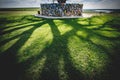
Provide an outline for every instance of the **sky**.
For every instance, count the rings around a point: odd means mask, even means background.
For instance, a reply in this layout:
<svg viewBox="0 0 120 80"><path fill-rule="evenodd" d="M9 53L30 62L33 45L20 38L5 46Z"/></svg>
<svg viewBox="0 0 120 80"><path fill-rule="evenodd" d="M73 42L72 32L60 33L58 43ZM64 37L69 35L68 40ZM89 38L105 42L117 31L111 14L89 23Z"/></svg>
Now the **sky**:
<svg viewBox="0 0 120 80"><path fill-rule="evenodd" d="M83 5L83 9L120 9L119 4L120 6L120 0L67 0L67 3L82 3ZM20 7L39 7L40 3L49 3L53 1L51 0L0 0L0 8L11 8L15 7L13 8Z"/></svg>

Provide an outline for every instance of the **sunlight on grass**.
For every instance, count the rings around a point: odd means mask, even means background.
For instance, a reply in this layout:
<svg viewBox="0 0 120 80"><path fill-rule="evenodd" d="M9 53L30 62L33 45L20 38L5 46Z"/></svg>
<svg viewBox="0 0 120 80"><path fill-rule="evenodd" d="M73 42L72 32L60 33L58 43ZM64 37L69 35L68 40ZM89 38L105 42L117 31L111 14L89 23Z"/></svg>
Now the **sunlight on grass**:
<svg viewBox="0 0 120 80"><path fill-rule="evenodd" d="M29 15L28 14L32 11L20 14L20 12L16 12L13 14L8 15L8 13L7 12L4 16L0 16L0 20L4 22L3 24L0 24L1 33L0 38L0 54L5 53L5 55L0 56L2 58L1 61L6 61L4 60L10 61L12 61L7 64L12 67L15 66L18 73L21 71L21 73L17 75L21 78L18 80L40 80L42 78L46 80L52 79L55 80L81 80L94 80L100 80L104 79L104 76L110 75L108 74L103 74L112 62L110 55L112 55L109 53L116 55L115 49L118 48L119 50L120 40L120 36L119 19L116 17L109 15L94 16L89 18L69 19L70 20L67 19L57 20L36 18L36 17ZM18 65L21 68L17 68ZM7 66L3 64L0 64L5 66ZM6 60L6 56L8 57ZM14 64L14 60L16 60L15 62ZM33 11L31 14L34 13Z"/></svg>
<svg viewBox="0 0 120 80"><path fill-rule="evenodd" d="M37 56L39 52L40 53L47 45L48 47L51 43L53 38L50 27L49 28L48 24L45 24L41 26L34 31L28 40L27 42L26 40L26 42L19 51L19 54L18 55L20 59L20 62L26 60L32 56Z"/></svg>
<svg viewBox="0 0 120 80"><path fill-rule="evenodd" d="M72 29L73 28L69 26L64 24L65 25L62 25L58 26L58 28L60 32L61 35L63 35L67 32L71 31Z"/></svg>
<svg viewBox="0 0 120 80"><path fill-rule="evenodd" d="M117 40L113 40L115 39L111 40L107 39L103 37L103 38L95 36L92 36L90 39L93 43L99 46L101 46L109 51L111 51L111 50L116 44Z"/></svg>
<svg viewBox="0 0 120 80"><path fill-rule="evenodd" d="M32 80L38 80L40 76L42 69L43 69L46 58L46 56L43 57L32 65L31 64L30 68L28 68L25 72L25 76L27 76L26 80L27 79L30 79L31 80L31 76L32 76Z"/></svg>
<svg viewBox="0 0 120 80"><path fill-rule="evenodd" d="M20 16L23 15L21 16L29 15L33 15L38 13L35 11L3 11L0 13L1 15L0 16L6 17L13 16Z"/></svg>
<svg viewBox="0 0 120 80"><path fill-rule="evenodd" d="M100 27L102 25L94 25L96 26L93 25L91 26L85 26L85 28L89 29L93 30L91 29L96 29Z"/></svg>
<svg viewBox="0 0 120 80"><path fill-rule="evenodd" d="M90 17L90 22L95 25L96 24L103 24L107 22L108 21L112 20L113 18L109 16L104 15L102 16L95 16L91 18Z"/></svg>
<svg viewBox="0 0 120 80"><path fill-rule="evenodd" d="M13 26L9 27L8 25L9 28L2 30L4 31L2 32L7 31L14 29L18 29L21 28L19 29L31 26L35 24L39 23L41 22L31 22L33 23L28 23L22 24L15 26Z"/></svg>
<svg viewBox="0 0 120 80"><path fill-rule="evenodd" d="M116 31L118 30L112 27L109 26L111 25L104 25L106 26L102 28L101 31L112 31L110 32L114 31Z"/></svg>
<svg viewBox="0 0 120 80"><path fill-rule="evenodd" d="M21 23L19 22L13 22L15 23L6 24L7 28L8 26L13 26L14 27L15 26L16 28L16 25L20 25ZM23 24L24 23L22 23L22 24ZM11 28L12 27L10 27L10 28Z"/></svg>
<svg viewBox="0 0 120 80"><path fill-rule="evenodd" d="M77 31L76 33L78 36L82 36L83 38L87 38L88 37L88 33L87 35L86 31Z"/></svg>
<svg viewBox="0 0 120 80"><path fill-rule="evenodd" d="M103 36L111 38L112 37L119 37L120 35L120 33L115 31L96 31L97 33Z"/></svg>
<svg viewBox="0 0 120 80"><path fill-rule="evenodd" d="M16 36L16 38L18 34L20 36L23 32L24 34L24 31L28 30L34 26L28 26L20 29L15 29L14 31L12 30L4 32L2 33L5 35L0 36L1 40L0 38L0 41L5 41L3 40L9 39Z"/></svg>
<svg viewBox="0 0 120 80"><path fill-rule="evenodd" d="M14 39L10 41L8 41L5 45L1 46L0 47L0 53L4 52L5 51L11 47L11 46L17 42L19 38L15 38L17 39Z"/></svg>
<svg viewBox="0 0 120 80"><path fill-rule="evenodd" d="M87 18L82 18L84 19L78 19L78 23L82 25L88 25L88 23Z"/></svg>
<svg viewBox="0 0 120 80"><path fill-rule="evenodd" d="M90 42L86 42L82 40L75 36L71 36L69 39L68 47L70 51L70 54L73 60L73 64L75 65L78 70L82 71L82 72L84 75L93 76L92 74L98 74L102 72L108 63L109 59L108 61L108 57L107 55L103 50L98 48L98 47L94 45L89 43Z"/></svg>

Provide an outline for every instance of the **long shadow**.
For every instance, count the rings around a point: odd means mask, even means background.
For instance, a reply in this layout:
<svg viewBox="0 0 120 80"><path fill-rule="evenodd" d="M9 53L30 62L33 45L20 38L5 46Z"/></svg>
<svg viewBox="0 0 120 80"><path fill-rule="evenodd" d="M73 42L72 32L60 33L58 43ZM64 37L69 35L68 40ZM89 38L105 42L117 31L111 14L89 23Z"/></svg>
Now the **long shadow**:
<svg viewBox="0 0 120 80"><path fill-rule="evenodd" d="M83 36L79 36L75 33L78 31L84 31L86 30L87 32L89 31L87 30L86 29L84 30L84 29L81 28L86 26L81 25L76 22L76 20L72 19L74 20L67 20L67 23L65 19L63 22L63 23L69 25L73 27L74 28L70 31L65 33L66 34L62 36L67 39L71 36L76 36L81 40L86 41L94 45L96 45L94 43L89 40L82 37ZM76 67L72 66L68 66L71 64L66 64L66 65L65 69L69 71L69 73L68 71L70 79L68 80L93 80L94 78L93 79L94 75L88 76L84 76L86 75L82 73L78 70L74 68ZM65 61L65 62L70 61L72 61L70 59L70 55L66 54L69 55L64 57ZM90 30L89 32L91 32ZM89 62L88 64L90 64Z"/></svg>
<svg viewBox="0 0 120 80"><path fill-rule="evenodd" d="M58 47L60 47L61 44L59 42L58 37L60 37L60 33L58 29L57 30L57 26L53 23L52 19L51 21L47 20L46 20L49 25L51 26L51 30L53 34L53 41L51 45L46 47L47 48L42 49L44 50L40 52L39 55L38 55L34 57L32 57L28 59L24 62L20 63L23 65L27 66L26 69L30 67L30 65L34 65L39 59L40 61L42 57L43 58L45 55L46 59L44 65L44 66L41 73L39 77L40 80L59 80L60 79L59 76L58 72L59 58L61 54L59 53L61 52ZM32 80L32 76L31 78L28 79L31 80Z"/></svg>
<svg viewBox="0 0 120 80"><path fill-rule="evenodd" d="M39 77L40 80L59 80L60 79L59 76L58 71L59 59L61 54L61 50L59 50L59 47L61 47L61 44L59 43L60 41L58 40L62 37L60 37L60 33L57 27L52 20L46 20L49 25L50 25L52 33L53 33L53 41L51 45L43 49L44 50L40 52L39 55L38 55L34 57L32 57L26 61L21 64L23 64L27 65L29 67L28 65L34 65L38 60L42 60L40 59L45 56L46 58L44 65L44 66L41 73ZM32 79L31 77L30 80Z"/></svg>
<svg viewBox="0 0 120 80"><path fill-rule="evenodd" d="M10 26L5 27L5 26L2 28L0 28L0 35L3 36L5 34L9 34L10 32L14 32L14 31L28 27L32 26L36 24L39 24L41 22L45 21L44 20L40 20L39 19L39 23L38 20L37 21L38 23L33 23L35 21L32 19L30 19L29 22L21 23L16 25ZM19 34L10 38L6 39L5 40L0 42L0 46L1 46L14 39L19 37L21 34ZM5 31L2 30L9 28L12 27L12 29ZM31 21L33 24L29 24ZM20 26L20 27L15 28L17 27L15 26ZM27 24L28 25L23 25L23 24ZM21 26L21 25L22 25L23 26ZM39 26L40 25L38 25L38 26Z"/></svg>
<svg viewBox="0 0 120 80"><path fill-rule="evenodd" d="M0 35L9 34L10 32L14 32L14 31L28 27L38 24L40 23L29 24L27 23L29 25L23 26L9 30L4 32L0 32ZM14 39L21 36L21 34L19 34L10 38L6 39L5 40L0 42L0 46L1 46Z"/></svg>
<svg viewBox="0 0 120 80"><path fill-rule="evenodd" d="M32 16L29 18L28 17L30 16L24 16L19 20L21 21L16 21L17 22L21 22L18 24L10 26L2 25L2 27L0 27L0 35L2 35L6 33L9 33L15 30L17 30L28 26L31 25L27 23L31 23L36 22L45 21L43 19L39 19ZM7 22L9 21L5 18L5 20L4 19L0 19L1 20L2 20L5 22L8 24ZM4 30L8 28L11 28L12 26L12 29L5 31ZM9 20L14 22L15 22L15 20ZM25 23L24 20L27 20ZM2 24L3 24L3 23L2 22ZM29 25L26 25L27 24ZM22 25L22 26L21 27L21 25ZM27 26L24 26L25 25ZM17 27L18 26L20 27Z"/></svg>
<svg viewBox="0 0 120 80"><path fill-rule="evenodd" d="M4 45L10 41L20 37L22 35L20 34L15 36L14 36L8 39L6 39L0 42L0 47Z"/></svg>
<svg viewBox="0 0 120 80"><path fill-rule="evenodd" d="M65 34L68 35L71 33L76 36L83 41L89 42L90 44L95 45L95 46L100 48L104 50L102 51L107 51L102 47L104 46L96 44L92 41L91 41L90 37L93 36L100 37L102 39L111 40L111 41L115 39L117 38L115 38L106 37L95 32L94 33L94 29L92 30L93 29L89 29L85 27L87 25L82 25L78 23L77 22L77 21L73 19L74 20L69 20L69 22L64 21L64 23L71 26L72 27L74 28L70 31ZM83 31L88 34L86 35L88 36L84 37L75 33L78 31ZM118 38L120 37L116 37Z"/></svg>
<svg viewBox="0 0 120 80"><path fill-rule="evenodd" d="M72 36L71 35L67 36L68 35L62 36L64 35L60 35L60 31L59 31L57 26L56 25L53 21L54 20L47 20L47 22L49 25L51 29L53 36L53 40L51 44L45 48L44 47L43 51L40 52L39 55L32 57L28 59L24 62L21 63L24 64L27 66L28 66L27 69L30 65L33 65L39 60L45 56L46 58L43 69L42 70L39 77L39 80L61 80L62 77L59 72L59 68L58 68L61 64L60 65L59 61L62 56L64 63L64 73L65 73L63 77L64 77L64 80L66 75L67 78L65 79L70 80L79 80L84 79L84 78L81 72L74 67L76 66L73 66L73 62L72 62L70 54L68 48L67 44L68 42L68 37ZM32 78L28 79L31 80L31 79Z"/></svg>
<svg viewBox="0 0 120 80"><path fill-rule="evenodd" d="M4 24L4 26L0 27L0 30L3 31L4 29L10 28L10 27L14 28L15 27L16 28L16 26L23 25L23 24L27 24L28 23L28 21L27 22L23 22L23 20L26 20L26 18L27 16L23 16L23 17L21 17L21 19L19 21L16 21L16 20L10 20L10 21L12 21L12 22L17 22L17 24L14 25L11 25L11 26L7 26ZM7 18L4 18L4 17L3 18L0 18L0 21L2 21L2 23L0 25L4 23L7 23L8 24L9 20L7 20ZM15 16L16 17L16 16ZM31 20L32 21L32 20ZM30 22L30 21L29 22ZM10 23L11 23L11 22Z"/></svg>
<svg viewBox="0 0 120 80"><path fill-rule="evenodd" d="M120 32L120 22L119 24L120 20L114 19L109 22L107 24L111 26L111 28L113 28Z"/></svg>
<svg viewBox="0 0 120 80"><path fill-rule="evenodd" d="M58 72L58 68L60 56L62 56L64 61L65 65L64 64L65 71L68 77L66 78L69 80L78 80L83 79L81 80L89 79L89 76L88 78L84 77L84 76L80 71L76 69L73 65L69 51L69 49L67 47L67 43L68 43L67 39L71 36L76 35L77 37L76 32L79 30L84 30L89 33L89 31L92 35L93 34L95 33L91 33L91 31L87 29L81 27L83 27L83 26L73 21L75 20L67 20L67 23L66 21L64 22L70 25L74 27L73 28L72 30L68 32L63 35L60 35L60 33L57 27L53 21L51 20L52 21L48 21L49 26L50 25L52 33L53 33L53 40L52 44L48 47L47 47L40 53L41 54L35 57L32 57L23 63L35 64L33 63L37 62L37 60L39 60L44 56L46 56L47 59L46 60L44 66L40 75L40 79L43 80L59 80L60 78ZM95 45L91 40L90 42L89 38L87 39L81 38L83 37L77 36L80 38L91 43L91 44ZM32 59L33 61L33 62L31 61ZM34 60L35 58L36 60ZM56 49L53 49L54 48Z"/></svg>
<svg viewBox="0 0 120 80"><path fill-rule="evenodd" d="M58 43L61 41L58 40L58 36L60 39L60 33L57 27L51 19L50 23L48 20L48 24L50 25L52 33L53 33L53 41L51 45L50 44L49 48L45 48L41 53L44 53L45 57L46 55L45 65L44 63L44 68L42 70L40 80L59 80L58 68L59 62L59 58L61 54L59 53L61 52L58 47L62 47L60 45L62 44Z"/></svg>
<svg viewBox="0 0 120 80"><path fill-rule="evenodd" d="M22 26L15 28L2 32L1 32L0 36L1 35L12 32L16 30L17 30L30 26L30 24L29 24L25 26ZM31 25L33 25L32 23Z"/></svg>
<svg viewBox="0 0 120 80"><path fill-rule="evenodd" d="M67 25L71 25L71 26L75 28L73 29L77 29L75 30L79 31L77 30L84 31L88 34L89 34L87 38L89 38L89 36L93 36L91 35L101 37L101 39L105 39L108 40L113 41L117 39L120 39L120 36L114 37L108 37L103 35L96 32L94 31L98 30L102 31L102 28L104 28L106 24L107 26L108 24L111 25L108 23L111 23L111 20L105 23L101 26L97 28L93 28L93 29L86 28L87 25L82 25L78 23L77 24L77 20L76 22L73 18L73 20L70 20L69 23L67 22L66 21L64 22L69 24ZM106 31L108 30L103 30ZM116 29L115 31L117 31ZM95 26L95 25L94 24L94 26Z"/></svg>
<svg viewBox="0 0 120 80"><path fill-rule="evenodd" d="M60 33L57 27L53 21L48 22L49 26L50 25L53 35L53 41L49 48L50 49L45 49L45 51L49 51L45 53L47 53L47 59L45 63L44 67L41 74L41 79L44 80L57 80L61 79L62 75L61 77L59 76L57 76L61 74L58 74L58 66L62 64L59 64L60 56L62 56L64 61L64 65L63 65L65 70L64 70L67 76L68 76L67 79L70 80L79 80L83 79L82 75L83 76L80 72L80 71L77 70L73 65L69 51L67 47L68 40L68 36L69 37L72 35L66 36L64 36L60 35ZM50 73L46 70L46 66L50 71ZM52 70L51 67L54 69L56 70ZM55 71L57 74L57 75L55 75ZM51 58L52 55L52 60ZM50 65L53 64L55 65ZM56 49L53 49L54 48Z"/></svg>
<svg viewBox="0 0 120 80"><path fill-rule="evenodd" d="M97 28L92 29L95 30L104 30L103 28L107 26L111 27L112 28L116 30L108 30L109 31L120 31L120 27L118 26L120 26L119 22L120 20L112 19L113 20L109 20ZM107 28L106 30L107 32Z"/></svg>
<svg viewBox="0 0 120 80"><path fill-rule="evenodd" d="M89 35L85 38L81 36L74 34L77 36L81 39L90 43L91 44L92 44L98 47L107 53L107 54L111 60L110 64L108 65L106 70L105 74L104 74L100 77L96 76L95 75L93 79L102 80L113 80L118 78L119 80L119 75L118 74L120 70L120 68L119 70L120 64L118 63L120 60L119 52L120 50L118 46L119 46L119 45L115 43L116 47L114 47L113 51L112 49L113 52L108 51L103 45L99 45L92 42L89 38L92 36L98 36L102 39L106 39L110 41L119 40L120 38L120 37L112 38L106 37L97 33L96 33L93 31L94 29L93 30L85 28L85 27L79 24L75 21L73 20L69 20L69 22L67 22L65 20L66 25L68 23L68 25L72 25L70 26L74 27L75 30L71 30L70 32L73 33L74 33L79 30L82 30L88 33ZM100 27L98 30L104 27L104 25L110 23L108 22L104 24L103 23L103 27ZM69 34L69 32L68 33L66 34Z"/></svg>
<svg viewBox="0 0 120 80"><path fill-rule="evenodd" d="M23 75L24 71L24 66L20 64L16 61L19 61L17 60L17 56L16 56L18 51L24 44L29 38L34 30L38 28L38 26L41 26L47 22L42 22L37 24L32 25L33 27L26 31L25 31L20 35L19 36L20 39L8 49L4 52L0 54L0 77L1 75L0 79L3 80L9 80L7 79L14 80L19 80L19 78ZM15 36L14 38L16 38Z"/></svg>
<svg viewBox="0 0 120 80"><path fill-rule="evenodd" d="M105 38L109 40L109 38L106 38L106 37L96 33L95 32L84 27L84 25L78 24L74 19L72 20L63 20L63 23L72 26L73 28L71 31L67 32L63 35L61 35L59 30L57 26L56 25L53 20L45 20L42 22L34 24L31 24L33 27L28 30L23 32L22 34L18 35L6 40L3 44L7 43L5 42L7 41L18 38L21 38L7 50L4 52L0 54L0 74L2 74L2 76L0 78L2 80L2 79L6 80L11 79L9 80L14 80L25 79L24 76L24 70L28 69L30 66L36 64L36 62L40 60L45 56L46 58L43 68L39 76L39 79L42 80L61 80L61 77L64 77L62 76L60 76L59 72L59 68L58 68L60 64L59 61L62 56L64 63L64 71L67 76L69 76L65 79L70 80L92 80L88 77L89 78L84 77L84 76L80 71L75 68L71 59L72 59L70 55L69 50L67 45L68 41L68 38L74 35L78 36L81 39L90 43L97 46L100 46L92 42L89 38L89 37L93 35L100 36L101 38ZM34 30L38 28L38 26L41 26L46 23L48 23L51 29L51 31L53 35L53 39L52 43L48 46L45 47L39 54L39 55L31 57L25 61L21 63L19 63L18 64L16 55L18 51L25 43L29 38ZM116 70L120 69L119 68L118 63L115 62L120 60L118 56L114 56L114 59L112 59L112 66L108 69L110 69L108 72L110 71L110 75L112 75L108 77L111 77L106 79L107 80L111 80L114 78L115 80L115 76L119 78L118 76L119 75L115 73L115 71L120 72ZM84 31L90 34L89 35L87 38L83 38L83 37L76 34L77 30L78 32L80 30ZM119 47L117 47L116 51L114 52L114 53L118 55L118 52L115 52L119 51ZM28 26L31 26L29 25L21 27L20 29ZM18 30L19 28L16 29L11 31L13 31ZM99 80L101 79L93 78L93 80L95 79ZM32 78L29 78L29 80L32 80ZM103 46L99 47L102 48L103 48ZM100 80L104 80L103 78ZM8 33L7 31L6 33ZM91 23L90 24L91 26ZM46 44L47 46L47 43ZM116 68L118 69L115 69ZM117 75L114 75L115 74Z"/></svg>
<svg viewBox="0 0 120 80"><path fill-rule="evenodd" d="M12 28L10 27L15 28L17 27L15 26L18 26L23 25L29 23L27 22L23 23L20 23L15 25L9 26L4 25L4 26L0 28L0 31L2 31L8 28Z"/></svg>
<svg viewBox="0 0 120 80"><path fill-rule="evenodd" d="M9 20L5 17L0 17L0 24L2 24L11 23L15 21L13 20Z"/></svg>

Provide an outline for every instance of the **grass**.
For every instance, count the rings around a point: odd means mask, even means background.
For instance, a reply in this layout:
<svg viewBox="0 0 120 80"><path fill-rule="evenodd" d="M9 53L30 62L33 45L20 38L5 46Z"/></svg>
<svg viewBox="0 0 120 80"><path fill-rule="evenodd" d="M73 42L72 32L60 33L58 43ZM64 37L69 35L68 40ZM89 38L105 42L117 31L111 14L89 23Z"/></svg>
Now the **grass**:
<svg viewBox="0 0 120 80"><path fill-rule="evenodd" d="M20 12L16 14L15 12L11 12L8 16L8 13L4 12L4 13L5 14L1 13L0 20L0 67L1 79L8 80L8 79L13 80L115 80L119 77L119 73L118 75L120 64L119 65L120 57L119 59L120 55L119 56L120 48L120 19L120 15L110 14L98 16L94 16L90 18L68 19L57 20L36 18L37 17L32 16L33 12Z"/></svg>

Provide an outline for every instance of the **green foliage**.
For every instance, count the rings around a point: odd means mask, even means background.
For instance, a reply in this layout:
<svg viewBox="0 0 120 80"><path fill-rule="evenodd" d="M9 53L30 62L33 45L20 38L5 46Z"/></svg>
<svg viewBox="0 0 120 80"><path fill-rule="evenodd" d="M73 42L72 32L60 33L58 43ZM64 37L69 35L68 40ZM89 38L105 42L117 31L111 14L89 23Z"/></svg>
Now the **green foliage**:
<svg viewBox="0 0 120 80"><path fill-rule="evenodd" d="M20 13L16 15L15 13L14 13L10 15L6 14L2 14L2 16L0 16L0 31L1 29L0 36L0 63L1 67L0 70L3 75L8 76L3 78L5 79L8 78L12 80L110 80L115 79L116 69L120 69L118 63L116 63L120 61L118 52L120 51L120 20L120 16L116 16L113 14L97 16L94 16L90 18L68 19L59 20L45 19L37 18L31 15L27 15L29 14L28 12L24 13Z"/></svg>

